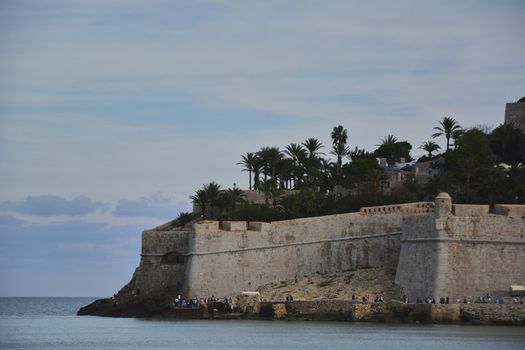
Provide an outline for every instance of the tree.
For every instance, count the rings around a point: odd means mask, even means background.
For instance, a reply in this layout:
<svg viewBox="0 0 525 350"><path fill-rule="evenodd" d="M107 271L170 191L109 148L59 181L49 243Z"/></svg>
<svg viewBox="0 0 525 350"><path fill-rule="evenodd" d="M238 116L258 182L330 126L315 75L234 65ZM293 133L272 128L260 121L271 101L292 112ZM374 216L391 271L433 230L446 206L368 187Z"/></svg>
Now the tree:
<svg viewBox="0 0 525 350"><path fill-rule="evenodd" d="M306 160L307 156L307 152L300 144L292 143L285 147L285 153L289 156L292 161L291 178L294 183L294 187L298 185L303 177L303 173L302 168Z"/></svg>
<svg viewBox="0 0 525 350"><path fill-rule="evenodd" d="M455 196L459 196L458 200L462 200L466 202L482 202L488 200L480 195L480 190L485 182L486 177L491 174L494 167L494 156L490 148L489 136L477 129L471 129L466 131L459 141L457 149L448 155L447 164L448 169L459 185L459 193Z"/></svg>
<svg viewBox="0 0 525 350"><path fill-rule="evenodd" d="M418 148L427 151L429 160L432 156L432 152L436 151L440 149L440 146L436 143L432 141L426 141Z"/></svg>
<svg viewBox="0 0 525 350"><path fill-rule="evenodd" d="M285 154L287 154L292 160L298 164L303 163L307 156L307 152L300 144L292 143L291 144L285 147Z"/></svg>
<svg viewBox="0 0 525 350"><path fill-rule="evenodd" d="M502 162L511 165L517 165L520 163L525 163L525 134L519 129L514 128L512 125L507 124L503 124L493 130L493 131L489 137L490 141L490 146L493 152L497 157L499 162Z"/></svg>
<svg viewBox="0 0 525 350"><path fill-rule="evenodd" d="M210 206L211 211L210 212L211 217L213 217L214 213L214 206L216 206L217 202L218 199L221 193L220 185L214 182L210 182L209 184L203 186L203 190Z"/></svg>
<svg viewBox="0 0 525 350"><path fill-rule="evenodd" d="M254 182L253 183L253 189L256 190L260 190L260 175L263 168L264 164L263 160L258 156L256 156L253 163L253 173L254 171L253 178Z"/></svg>
<svg viewBox="0 0 525 350"><path fill-rule="evenodd" d="M244 198L245 196L243 191L237 187L233 187L221 192L217 201L218 206L222 209L229 209L229 219L233 219L233 213L237 205L245 202Z"/></svg>
<svg viewBox="0 0 525 350"><path fill-rule="evenodd" d="M381 139L381 144L375 145L380 147L382 146L395 144L399 140L394 135L390 134Z"/></svg>
<svg viewBox="0 0 525 350"><path fill-rule="evenodd" d="M185 212L180 212L176 219L175 220L177 224L179 227L183 227L189 223L195 218L193 213Z"/></svg>
<svg viewBox="0 0 525 350"><path fill-rule="evenodd" d="M335 155L337 159L336 164L335 170L336 176L338 182L341 175L342 159L345 156L349 154L350 150L348 146L346 145L348 137L347 134L347 130L340 125L333 128L333 130L331 134L332 140L333 145L332 146L331 154Z"/></svg>
<svg viewBox="0 0 525 350"><path fill-rule="evenodd" d="M377 150L374 151L374 155L381 158L386 158L389 167L394 166L395 162L400 161L402 157L407 161L411 161L410 150L412 149L412 145L405 141L399 141L394 135L389 135L382 139Z"/></svg>
<svg viewBox="0 0 525 350"><path fill-rule="evenodd" d="M319 150L324 147L318 139L314 138L310 138L304 141L302 145L306 148L308 157L307 157L305 166L308 179L307 183L311 186L317 187L317 179L319 178L319 174L321 165L320 156L325 154Z"/></svg>
<svg viewBox="0 0 525 350"><path fill-rule="evenodd" d="M320 141L318 139L314 138L309 138L302 143L302 144L306 149L308 153L308 159L312 160L320 156L325 154L319 151L319 150L324 147Z"/></svg>
<svg viewBox="0 0 525 350"><path fill-rule="evenodd" d="M344 165L342 171L343 169L344 178L347 182L345 187L356 186L359 193L368 188L373 188L375 192L378 188L376 184L378 180L382 179L381 175L384 173L383 169L380 167L375 158L361 157L363 158L356 158L349 163Z"/></svg>
<svg viewBox="0 0 525 350"><path fill-rule="evenodd" d="M279 163L283 158L283 154L278 147L264 147L258 152L258 156L262 159L263 163L263 167L264 181L267 181L267 177L269 174L273 180L276 176L276 169Z"/></svg>
<svg viewBox="0 0 525 350"><path fill-rule="evenodd" d="M258 153L257 151L257 156L261 159L262 163L262 171L264 176L264 180L266 183L269 174L270 172L270 147L262 147L260 151Z"/></svg>
<svg viewBox="0 0 525 350"><path fill-rule="evenodd" d="M347 135L347 131L343 126L339 125L339 126L334 127L332 131L331 136L334 145L335 144L346 144L347 142L348 137Z"/></svg>
<svg viewBox="0 0 525 350"><path fill-rule="evenodd" d="M450 139L454 133L462 129L461 127L455 119L451 117L444 117L442 121L439 122L440 126L433 128L438 131L432 135L432 138L436 138L445 135L447 143L446 150L448 152L450 148Z"/></svg>
<svg viewBox="0 0 525 350"><path fill-rule="evenodd" d="M194 195L190 196L190 199L201 209L202 217L206 217L206 207L208 202L208 198L205 190L203 189L198 189Z"/></svg>
<svg viewBox="0 0 525 350"><path fill-rule="evenodd" d="M272 201L272 206L275 207L277 199L278 197L282 195L283 191L277 186L277 181L272 178L265 181L263 181L262 186L265 196L265 203L268 207L269 205L269 200L271 197Z"/></svg>
<svg viewBox="0 0 525 350"><path fill-rule="evenodd" d="M348 157L353 161L357 160L358 159L371 159L375 161L375 155L372 153L368 152L364 149L360 149L357 147L355 147L355 149L349 152Z"/></svg>
<svg viewBox="0 0 525 350"><path fill-rule="evenodd" d="M257 158L258 158L256 154L251 152L247 152L245 156L243 154L241 162L236 163L243 166L242 172L243 171L248 171L249 173L249 190L252 190L252 172L255 172L255 166L257 163Z"/></svg>

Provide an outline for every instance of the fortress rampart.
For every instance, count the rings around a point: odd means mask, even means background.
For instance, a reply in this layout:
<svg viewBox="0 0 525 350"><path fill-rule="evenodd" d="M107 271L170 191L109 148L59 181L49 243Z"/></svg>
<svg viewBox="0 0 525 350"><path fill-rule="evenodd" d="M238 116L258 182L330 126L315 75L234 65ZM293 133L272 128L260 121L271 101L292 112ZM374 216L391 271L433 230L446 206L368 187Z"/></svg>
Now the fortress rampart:
<svg viewBox="0 0 525 350"><path fill-rule="evenodd" d="M433 214L408 216L403 219L401 242L401 251L396 276L396 281L411 300L420 297L449 297L454 299L474 298L487 294L503 296L508 294L511 284L525 284L525 220L521 219L525 211L525 206L499 206L500 208L511 207L512 211L499 210L499 212L512 215L489 214L488 205L452 205L451 198L446 198L437 198L435 202L445 200L444 207L437 208Z"/></svg>
<svg viewBox="0 0 525 350"><path fill-rule="evenodd" d="M276 281L288 280L318 272L328 273L363 267L395 266L398 260L402 218L401 214L397 213L374 216L364 216L358 213L338 215L265 223L224 222L221 228L217 222L207 222L195 225L195 230L187 256L186 292L187 296L227 295L244 290L253 290L261 285Z"/></svg>
<svg viewBox="0 0 525 350"><path fill-rule="evenodd" d="M166 225L143 232L141 262L126 290L144 296L152 294L171 296L179 294L189 297L227 296L246 290L254 290L262 284L290 280L317 272L330 273L366 267L388 267L397 268L395 281L410 300L420 297L449 297L453 300L465 297L475 297L488 293L495 295L507 295L510 284L525 284L525 206L509 205L498 205L495 210L496 214L490 214L486 205L454 205L448 195L440 194L436 201L363 208L360 212L266 223L258 222L231 222L203 221L194 225L192 229L176 229Z"/></svg>

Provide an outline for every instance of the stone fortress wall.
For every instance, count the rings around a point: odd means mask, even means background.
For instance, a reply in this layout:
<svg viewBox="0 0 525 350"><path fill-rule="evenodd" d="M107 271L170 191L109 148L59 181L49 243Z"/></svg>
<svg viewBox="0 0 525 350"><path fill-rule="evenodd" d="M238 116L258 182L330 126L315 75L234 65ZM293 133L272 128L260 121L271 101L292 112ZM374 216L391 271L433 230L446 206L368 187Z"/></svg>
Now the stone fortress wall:
<svg viewBox="0 0 525 350"><path fill-rule="evenodd" d="M447 195L435 201L366 208L362 208L360 212L266 223L256 222L229 222L203 221L186 230L175 229L167 225L143 232L141 262L130 283L131 289L142 294L156 293L173 295L182 294L187 297L227 296L246 290L254 290L262 284L292 279L317 272L328 273L368 267L397 267L396 281L410 298L431 296L457 298L480 295L506 293L511 284L525 284L525 206L497 206L494 214L489 214L488 206L454 205Z"/></svg>
<svg viewBox="0 0 525 350"><path fill-rule="evenodd" d="M495 211L502 214L489 214L489 207L485 205L453 205L450 197L446 194L440 194L436 199L436 207L433 214L407 216L403 220L403 234L401 238L401 251L396 276L396 281L410 300L420 297L449 297L453 300L473 299L488 293L494 296L508 295L510 286L516 284L525 285L525 205L498 205Z"/></svg>
<svg viewBox="0 0 525 350"><path fill-rule="evenodd" d="M399 255L399 237L401 233L402 215L398 213L387 214L379 216L364 216L358 213L345 214L265 223L225 222L220 228L218 222L207 222L195 225L195 231L187 257L188 270L186 275L187 281L185 295L192 296L227 295L245 290L253 290L263 284L288 280L318 272L329 273L364 267L396 266Z"/></svg>
<svg viewBox="0 0 525 350"><path fill-rule="evenodd" d="M182 289L184 283L186 270L185 261L185 255L188 251L188 244L193 233L193 230L183 230L173 229L165 230L162 227L151 230L147 230L142 233L142 244L141 261L135 272L131 283L134 291L139 294L161 294L168 293L172 294Z"/></svg>

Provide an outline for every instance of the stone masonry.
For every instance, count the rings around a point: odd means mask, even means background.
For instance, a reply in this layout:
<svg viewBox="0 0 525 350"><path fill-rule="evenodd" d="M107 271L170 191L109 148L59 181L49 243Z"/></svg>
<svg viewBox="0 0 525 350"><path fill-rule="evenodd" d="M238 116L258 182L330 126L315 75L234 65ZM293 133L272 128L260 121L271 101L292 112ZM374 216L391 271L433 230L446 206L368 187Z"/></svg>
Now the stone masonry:
<svg viewBox="0 0 525 350"><path fill-rule="evenodd" d="M252 291L263 284L293 279L318 272L329 273L368 267L397 267L396 282L412 301L417 297L447 297L453 298L474 297L484 294L506 295L511 284L525 284L525 206L496 205L496 214L489 213L487 206L455 205L447 194L439 194L436 201L368 208L362 208L360 212L266 223L258 222L230 222L202 221L194 225L193 229L177 229L165 225L143 232L141 262L125 291L136 295L163 295L169 297L181 294L188 298L214 296L219 297L236 294L242 291Z"/></svg>
<svg viewBox="0 0 525 350"><path fill-rule="evenodd" d="M507 103L505 111L505 124L512 124L516 128L521 129L524 134L525 132L525 102L518 102L514 103Z"/></svg>

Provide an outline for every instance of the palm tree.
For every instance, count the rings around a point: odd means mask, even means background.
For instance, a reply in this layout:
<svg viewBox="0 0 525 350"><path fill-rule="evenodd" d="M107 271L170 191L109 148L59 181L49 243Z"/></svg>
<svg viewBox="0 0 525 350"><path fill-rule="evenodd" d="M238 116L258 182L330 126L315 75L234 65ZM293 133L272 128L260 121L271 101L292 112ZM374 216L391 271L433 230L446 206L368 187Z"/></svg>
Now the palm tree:
<svg viewBox="0 0 525 350"><path fill-rule="evenodd" d="M213 218L213 209L216 204L219 197L222 191L219 185L214 182L210 182L209 184L203 186L203 191L206 193L206 197L210 205L211 211L211 215Z"/></svg>
<svg viewBox="0 0 525 350"><path fill-rule="evenodd" d="M195 195L190 196L190 198L196 205L200 207L202 215L202 217L205 217L206 213L206 207L208 202L208 198L206 193L204 189L200 189L196 191Z"/></svg>
<svg viewBox="0 0 525 350"><path fill-rule="evenodd" d="M239 204L245 202L244 198L245 196L244 192L240 189L234 186L233 188L230 188L225 191L221 192L219 202L221 202L222 207L229 209L229 216L230 220L233 216L233 213L238 203Z"/></svg>
<svg viewBox="0 0 525 350"><path fill-rule="evenodd" d="M462 129L455 119L451 117L444 117L442 121L439 122L440 126L432 128L438 131L432 135L432 138L436 138L445 135L447 141L447 145L446 150L448 152L450 148L450 139L454 133Z"/></svg>
<svg viewBox="0 0 525 350"><path fill-rule="evenodd" d="M257 156L261 159L262 163L262 171L264 176L264 180L266 183L269 172L269 157L270 159L269 152L269 147L262 147L260 151L257 152Z"/></svg>
<svg viewBox="0 0 525 350"><path fill-rule="evenodd" d="M307 157L307 152L300 144L292 143L285 147L284 153L288 155L292 162L291 177L293 182L295 187L298 184L303 175L302 168L304 164Z"/></svg>
<svg viewBox="0 0 525 350"><path fill-rule="evenodd" d="M275 207L277 202L277 199L282 195L283 191L283 190L279 189L277 185L277 183L275 179L272 178L265 181L263 181L262 186L264 191L265 197L265 202L266 206L269 206L269 199L272 198L272 206Z"/></svg>
<svg viewBox="0 0 525 350"><path fill-rule="evenodd" d="M275 170L279 161L283 158L283 154L278 147L264 147L258 152L258 156L263 160L263 167L264 181L267 181L267 177L270 173L272 179L276 178L275 177Z"/></svg>
<svg viewBox="0 0 525 350"><path fill-rule="evenodd" d="M374 152L377 157L384 158L386 159L388 167L392 167L396 160L395 148L398 143L397 137L391 134L389 134L382 138L380 144L377 144L378 148Z"/></svg>
<svg viewBox="0 0 525 350"><path fill-rule="evenodd" d="M308 157L306 160L306 173L309 185L315 187L313 188L318 188L318 184L317 180L321 176L319 176L321 164L320 159L321 159L320 155L325 155L320 150L323 146L319 140L315 138L309 138L302 143L302 144L306 149L308 153Z"/></svg>
<svg viewBox="0 0 525 350"><path fill-rule="evenodd" d="M267 150L267 154L269 162L271 177L272 175L272 179L276 179L276 170L280 162L283 158L283 154L278 147L269 147Z"/></svg>
<svg viewBox="0 0 525 350"><path fill-rule="evenodd" d="M319 150L324 147L320 141L318 139L314 138L309 138L302 143L302 144L306 149L308 152L308 158L311 160L316 158L320 155L324 155L325 154L319 151Z"/></svg>
<svg viewBox="0 0 525 350"><path fill-rule="evenodd" d="M254 172L255 171L254 166L256 163L257 156L255 153L251 152L247 152L245 156L243 154L241 162L236 163L243 166L244 167L241 171L248 171L249 173L249 190L252 190L252 172Z"/></svg>
<svg viewBox="0 0 525 350"><path fill-rule="evenodd" d="M291 144L285 147L285 149L284 153L288 155L296 164L302 163L307 156L307 152L300 144L292 143Z"/></svg>
<svg viewBox="0 0 525 350"><path fill-rule="evenodd" d="M458 129L453 132L451 138L453 139L454 143L454 150L456 150L458 146L458 142L461 137L465 132L463 129Z"/></svg>
<svg viewBox="0 0 525 350"><path fill-rule="evenodd" d="M262 168L263 170L264 163L263 159L257 154L257 155L254 160L253 165L253 181L254 179L253 186L253 190L260 190L261 186L260 185L260 175Z"/></svg>
<svg viewBox="0 0 525 350"><path fill-rule="evenodd" d="M333 143L332 149L330 153L336 156L337 158L335 171L336 173L336 177L339 178L341 174L342 162L343 157L349 154L350 150L348 146L346 146L348 137L347 134L347 130L340 125L333 128L331 135Z"/></svg>
<svg viewBox="0 0 525 350"><path fill-rule="evenodd" d="M384 146L392 145L398 142L398 141L397 137L391 134L390 134L381 139L381 143L376 145L377 146L379 147Z"/></svg>
<svg viewBox="0 0 525 350"><path fill-rule="evenodd" d="M432 156L432 152L436 151L441 148L440 147L438 144L432 141L426 141L418 148L421 149L422 149L428 152L428 158L431 158Z"/></svg>
<svg viewBox="0 0 525 350"><path fill-rule="evenodd" d="M344 144L340 143L338 144L334 144L332 147L331 154L336 156L337 158L335 171L337 176L340 176L341 172L342 164L342 158L350 154L350 148Z"/></svg>
<svg viewBox="0 0 525 350"><path fill-rule="evenodd" d="M340 125L338 126L333 128L331 135L332 140L334 145L337 144L346 144L348 138L347 134L347 130Z"/></svg>

